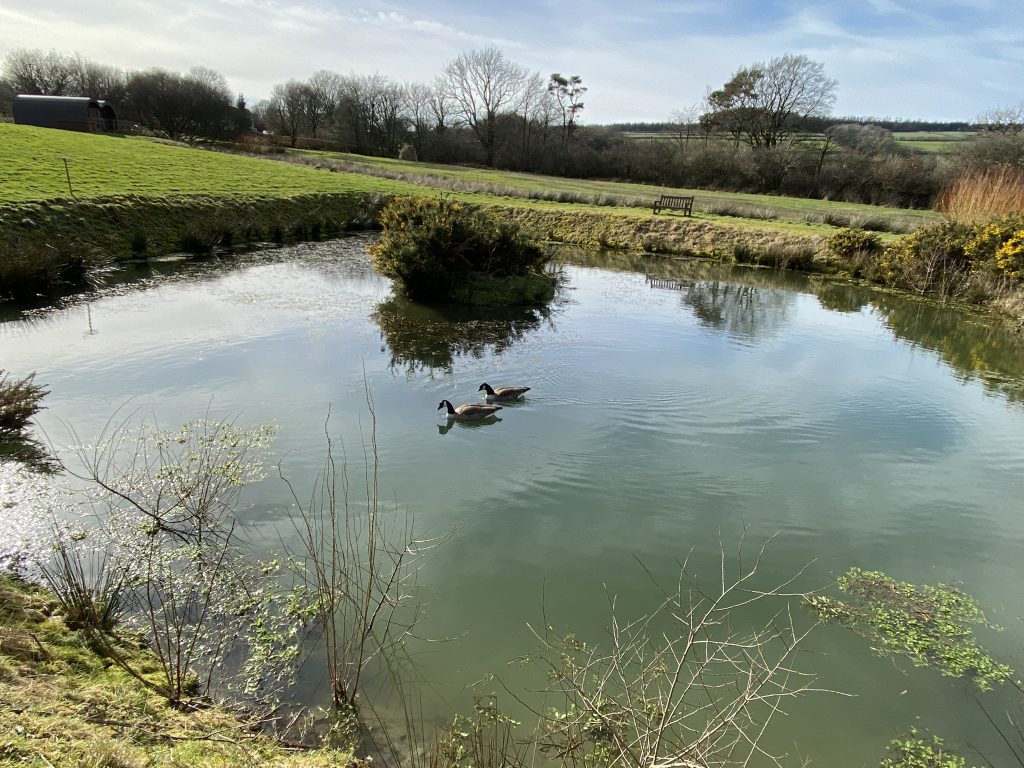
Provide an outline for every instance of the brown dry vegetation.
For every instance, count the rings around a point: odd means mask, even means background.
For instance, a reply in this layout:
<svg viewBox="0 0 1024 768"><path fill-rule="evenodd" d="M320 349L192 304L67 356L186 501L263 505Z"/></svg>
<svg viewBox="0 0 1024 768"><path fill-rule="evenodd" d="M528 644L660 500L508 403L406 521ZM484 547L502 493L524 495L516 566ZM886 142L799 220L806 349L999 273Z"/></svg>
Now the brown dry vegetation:
<svg viewBox="0 0 1024 768"><path fill-rule="evenodd" d="M1024 168L1006 165L968 170L955 179L939 196L936 207L955 221L975 223L1024 210Z"/></svg>

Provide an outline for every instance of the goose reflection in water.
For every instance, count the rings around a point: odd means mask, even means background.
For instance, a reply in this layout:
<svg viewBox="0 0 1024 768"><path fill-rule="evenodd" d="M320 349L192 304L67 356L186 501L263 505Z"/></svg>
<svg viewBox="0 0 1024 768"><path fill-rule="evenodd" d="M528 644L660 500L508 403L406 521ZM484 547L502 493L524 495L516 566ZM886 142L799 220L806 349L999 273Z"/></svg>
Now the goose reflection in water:
<svg viewBox="0 0 1024 768"><path fill-rule="evenodd" d="M445 424L438 424L437 426L439 435L445 435L455 426L466 429L473 429L501 422L503 418L493 415L491 416L473 421L459 421L452 419L447 420Z"/></svg>

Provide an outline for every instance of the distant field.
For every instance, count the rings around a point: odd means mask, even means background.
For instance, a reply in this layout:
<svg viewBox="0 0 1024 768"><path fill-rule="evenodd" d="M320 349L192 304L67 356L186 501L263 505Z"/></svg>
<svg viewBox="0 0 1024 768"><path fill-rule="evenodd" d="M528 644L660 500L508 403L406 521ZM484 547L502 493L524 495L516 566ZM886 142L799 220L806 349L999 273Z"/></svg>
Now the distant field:
<svg viewBox="0 0 1024 768"><path fill-rule="evenodd" d="M893 136L898 146L918 152L929 153L940 153L944 154L956 151L965 142L969 141L976 136L977 132L967 131L910 131L906 132L894 132ZM675 139L670 133L662 132L636 132L626 132L629 137L639 140L656 141L666 141ZM809 134L805 139L812 142L823 139L822 134ZM702 138L691 137L689 142L703 141Z"/></svg>
<svg viewBox="0 0 1024 768"><path fill-rule="evenodd" d="M99 136L0 123L0 202L22 202L69 198L63 158L68 158L74 194L81 198L133 195L280 196L343 192L364 192L390 194L450 194L466 201L526 207L583 210L637 217L650 217L650 205L661 193L681 190L621 182L569 179L465 167L427 164L336 153L295 152L290 162L233 155L133 137ZM684 189L696 197L697 218L735 227L821 233L834 230L824 220L841 226L844 220L896 220L910 228L939 218L934 212L904 210L793 198ZM329 170L298 163L333 165Z"/></svg>
<svg viewBox="0 0 1024 768"><path fill-rule="evenodd" d="M964 132L955 131L933 132L920 131L918 132L902 132L893 134L898 146L908 148L918 152L947 154L957 151L965 144L977 136L977 132L963 131Z"/></svg>
<svg viewBox="0 0 1024 768"><path fill-rule="evenodd" d="M688 194L695 196L695 209L706 216L723 216L731 206L735 210L734 218L775 219L777 223L816 223L829 214L861 219L883 217L898 219L909 228L936 221L941 217L935 212L826 201L802 198L675 188L615 181L572 179L478 168L413 162L340 153L297 150L294 154L311 162L334 159L348 168L363 167L374 173L386 174L405 180L442 189L484 191L506 197L532 197L563 198L597 206L622 205L647 208L663 193Z"/></svg>

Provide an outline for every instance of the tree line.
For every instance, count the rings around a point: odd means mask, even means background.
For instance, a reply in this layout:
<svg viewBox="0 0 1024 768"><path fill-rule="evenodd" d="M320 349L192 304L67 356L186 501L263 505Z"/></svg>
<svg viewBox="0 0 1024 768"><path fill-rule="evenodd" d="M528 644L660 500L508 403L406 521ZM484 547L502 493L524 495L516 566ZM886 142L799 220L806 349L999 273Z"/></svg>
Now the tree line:
<svg viewBox="0 0 1024 768"><path fill-rule="evenodd" d="M1024 162L1024 107L994 110L973 124L979 135L951 158L904 151L894 141L892 131L923 125L918 121L865 121L831 117L838 86L820 63L792 53L740 68L720 88L710 89L702 101L674 112L655 137L637 139L618 126L591 126L581 123L588 89L580 75L529 71L492 47L465 52L451 59L430 82L400 82L383 75L343 74L321 69L307 79L275 83L268 98L249 108L242 94L234 95L221 73L198 66L182 74L158 68L126 72L73 55L24 49L11 52L0 66L0 104L9 104L14 94L88 95L113 102L120 116L171 138L231 140L247 136L246 146L282 145L439 162L479 164L499 168L587 178L616 178L670 186L784 194L924 208L962 167Z"/></svg>

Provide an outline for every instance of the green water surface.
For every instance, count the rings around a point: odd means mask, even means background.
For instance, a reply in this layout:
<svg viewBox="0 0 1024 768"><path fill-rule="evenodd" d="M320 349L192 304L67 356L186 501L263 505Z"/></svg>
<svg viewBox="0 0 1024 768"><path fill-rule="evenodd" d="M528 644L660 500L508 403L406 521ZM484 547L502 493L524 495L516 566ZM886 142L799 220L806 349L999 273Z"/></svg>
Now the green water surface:
<svg viewBox="0 0 1024 768"><path fill-rule="evenodd" d="M239 260L186 266L154 265L135 280L44 310L13 314L0 325L0 367L20 376L33 371L50 392L37 423L58 446L68 441L68 425L84 439L97 434L117 407L169 427L204 414L279 427L272 455L295 485L307 488L324 460L324 423L359 458L369 438L366 386L375 405L382 494L388 508L413 515L419 535L448 537L426 560L419 579L425 615L409 648L428 690L425 710L438 720L469 707L474 693L503 690L489 675L522 694L543 682L532 669L505 663L537 646L526 625L548 622L601 644L613 594L625 616L649 609L659 597L651 579L672 582L684 557L698 580L718 580L720 551L732 557L742 537L753 550L774 535L757 579L763 589L801 571L790 592L826 588L853 565L916 583L954 582L978 598L1002 632L981 631L981 640L1001 661L1024 668L1020 589L1024 543L1024 361L1020 339L970 315L860 288L762 270L744 270L664 258L561 252L565 283L556 302L543 310L491 312L415 307L392 297L390 285L369 268L362 238L247 255ZM830 766L876 765L889 738L913 726L938 733L956 749L973 745L998 758L1006 749L982 712L973 685L873 654L864 638L827 625L813 633L799 664L829 690L793 701L767 738L772 751ZM275 471L247 496L241 515L254 548L271 551L288 539L293 503ZM478 385L531 385L528 396L483 426L450 425L437 410L438 401L479 402ZM1010 688L981 695L986 706L1000 714L1024 701ZM310 703L325 700L321 673L307 668L298 693ZM809 624L812 618L793 600L796 620Z"/></svg>

